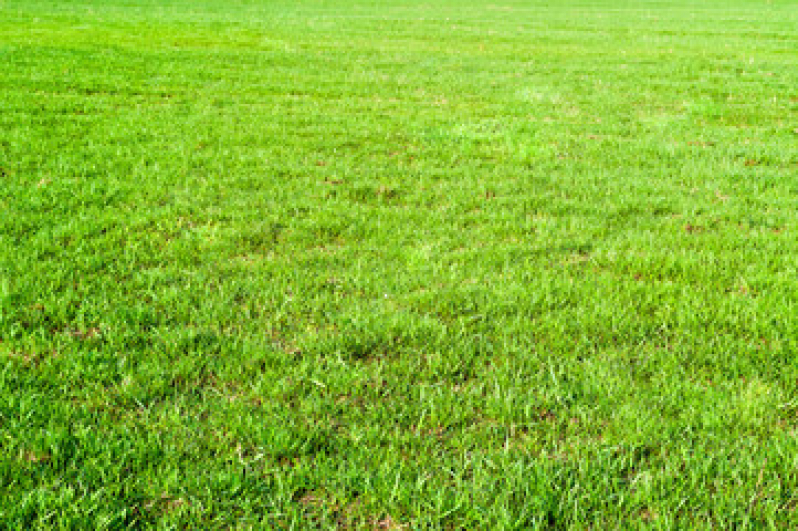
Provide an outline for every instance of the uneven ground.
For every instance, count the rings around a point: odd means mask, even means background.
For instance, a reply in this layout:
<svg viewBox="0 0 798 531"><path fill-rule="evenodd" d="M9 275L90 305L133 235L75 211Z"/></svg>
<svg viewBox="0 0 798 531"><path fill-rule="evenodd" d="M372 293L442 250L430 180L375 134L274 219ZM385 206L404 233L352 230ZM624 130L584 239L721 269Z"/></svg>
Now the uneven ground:
<svg viewBox="0 0 798 531"><path fill-rule="evenodd" d="M276 529L797 528L798 519L798 11L793 1L545 1L287 0L4 0L0 16L0 528L114 528Z"/></svg>

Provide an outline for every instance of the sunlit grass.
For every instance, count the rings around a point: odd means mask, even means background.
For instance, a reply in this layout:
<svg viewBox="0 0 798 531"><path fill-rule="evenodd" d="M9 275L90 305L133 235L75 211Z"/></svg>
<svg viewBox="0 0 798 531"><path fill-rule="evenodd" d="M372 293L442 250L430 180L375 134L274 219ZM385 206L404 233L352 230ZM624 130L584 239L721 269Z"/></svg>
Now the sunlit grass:
<svg viewBox="0 0 798 531"><path fill-rule="evenodd" d="M798 522L798 310L798 12L792 2L534 2L148 1L11 1L0 5L0 528L530 529L539 528L794 528Z"/></svg>

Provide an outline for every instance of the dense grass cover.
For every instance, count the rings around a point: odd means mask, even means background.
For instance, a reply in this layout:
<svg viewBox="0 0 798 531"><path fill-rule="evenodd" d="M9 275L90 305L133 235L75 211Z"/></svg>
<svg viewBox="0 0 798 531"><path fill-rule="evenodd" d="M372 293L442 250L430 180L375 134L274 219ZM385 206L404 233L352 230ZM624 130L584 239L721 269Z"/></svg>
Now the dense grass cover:
<svg viewBox="0 0 798 531"><path fill-rule="evenodd" d="M794 1L562 1L124 0L6 0L0 8L0 527L5 528L506 529L553 528L796 528L798 520L798 13Z"/></svg>

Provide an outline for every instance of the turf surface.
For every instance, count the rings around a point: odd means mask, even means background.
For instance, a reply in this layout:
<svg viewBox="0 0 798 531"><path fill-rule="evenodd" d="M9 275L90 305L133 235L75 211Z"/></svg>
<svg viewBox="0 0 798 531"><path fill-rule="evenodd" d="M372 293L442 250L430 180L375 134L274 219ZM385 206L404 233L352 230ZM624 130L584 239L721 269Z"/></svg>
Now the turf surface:
<svg viewBox="0 0 798 531"><path fill-rule="evenodd" d="M204 0L6 0L0 3L0 527L12 529L230 528L277 529L796 528L798 520L798 11L793 1L526 1Z"/></svg>

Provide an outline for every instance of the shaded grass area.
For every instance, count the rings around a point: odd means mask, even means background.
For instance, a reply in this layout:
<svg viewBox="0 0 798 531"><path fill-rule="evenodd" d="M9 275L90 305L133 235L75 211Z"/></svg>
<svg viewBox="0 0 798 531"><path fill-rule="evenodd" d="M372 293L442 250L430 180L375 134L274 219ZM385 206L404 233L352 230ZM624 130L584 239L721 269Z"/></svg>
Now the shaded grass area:
<svg viewBox="0 0 798 531"><path fill-rule="evenodd" d="M0 523L8 528L429 528L438 529L795 527L798 498L796 200L798 189L798 13L789 2L643 2L489 3L349 2L105 2L7 2L0 6L0 504Z"/></svg>

